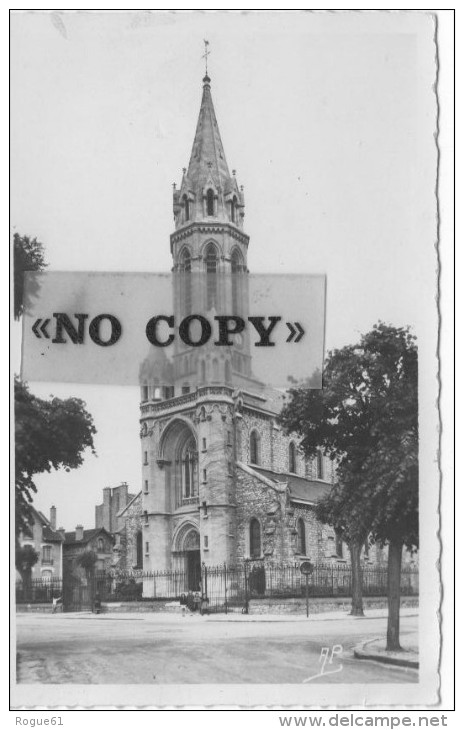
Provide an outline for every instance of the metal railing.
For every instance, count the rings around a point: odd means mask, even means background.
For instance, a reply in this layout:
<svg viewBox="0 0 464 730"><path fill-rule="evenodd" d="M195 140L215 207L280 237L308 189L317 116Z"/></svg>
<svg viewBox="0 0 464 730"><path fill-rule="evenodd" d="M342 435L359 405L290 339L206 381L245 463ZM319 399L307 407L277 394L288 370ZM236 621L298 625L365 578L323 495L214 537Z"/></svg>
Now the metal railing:
<svg viewBox="0 0 464 730"><path fill-rule="evenodd" d="M209 611L226 612L233 610L247 611L251 599L288 599L305 597L306 580L300 571L300 564L280 565L267 564L260 560L249 560L234 566L223 565L210 567L203 564L201 571L194 574L185 570L145 572L140 570L96 572L91 579L87 578L85 582L92 596L98 595L102 602L167 601L177 602L186 598L189 593L197 592L205 598ZM309 578L308 591L310 598L323 598L350 597L352 590L351 566L344 564L314 564L314 570ZM16 603L36 603L51 602L63 589L62 581L55 579L38 579L26 584L19 580L16 585ZM362 569L363 596L387 596L387 567L365 565ZM401 575L401 594L407 596L419 595L418 567L403 567Z"/></svg>

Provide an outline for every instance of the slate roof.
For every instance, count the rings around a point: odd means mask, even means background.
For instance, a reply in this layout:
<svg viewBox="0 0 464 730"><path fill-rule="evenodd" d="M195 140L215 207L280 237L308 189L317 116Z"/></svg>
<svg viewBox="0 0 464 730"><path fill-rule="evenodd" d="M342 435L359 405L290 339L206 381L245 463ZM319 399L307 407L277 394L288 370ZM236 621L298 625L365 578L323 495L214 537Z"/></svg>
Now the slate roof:
<svg viewBox="0 0 464 730"><path fill-rule="evenodd" d="M309 480L303 477L288 473L280 473L254 465L251 465L253 469L267 478L273 481L287 483L289 488L291 500L298 501L302 501L310 503L315 503L327 495L330 491L332 485L325 482Z"/></svg>
<svg viewBox="0 0 464 730"><path fill-rule="evenodd" d="M102 532L106 533L110 537L112 536L103 528L95 528L91 529L87 529L83 530L83 540L76 541L76 531L65 532L65 545L76 544L84 544L88 543L91 539L97 535Z"/></svg>

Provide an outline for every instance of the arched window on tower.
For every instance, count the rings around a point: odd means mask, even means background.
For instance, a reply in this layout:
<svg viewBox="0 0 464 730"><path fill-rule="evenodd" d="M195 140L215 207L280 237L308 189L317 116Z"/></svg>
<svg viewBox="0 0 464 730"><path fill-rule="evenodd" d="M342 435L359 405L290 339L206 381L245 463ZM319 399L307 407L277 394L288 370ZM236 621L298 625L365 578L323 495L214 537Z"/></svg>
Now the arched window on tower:
<svg viewBox="0 0 464 730"><path fill-rule="evenodd" d="M213 191L210 187L207 191L206 200L207 216L214 216L214 193Z"/></svg>
<svg viewBox="0 0 464 730"><path fill-rule="evenodd" d="M297 553L301 555L306 555L306 539L305 524L303 519L299 518L297 522Z"/></svg>
<svg viewBox="0 0 464 730"><path fill-rule="evenodd" d="M183 198L182 198L184 210L184 220L187 221L190 219L190 215L189 202L187 195L184 194Z"/></svg>
<svg viewBox="0 0 464 730"><path fill-rule="evenodd" d="M235 195L234 195L232 200L231 203L231 221L236 224L237 218L237 199Z"/></svg>
<svg viewBox="0 0 464 730"><path fill-rule="evenodd" d="M182 312L186 315L191 314L192 302L192 296L191 267L191 255L188 248L184 248L180 257L180 264L179 268L180 274L180 295Z"/></svg>
<svg viewBox="0 0 464 730"><path fill-rule="evenodd" d="M292 441L289 445L289 472L294 473L296 473L296 447L294 442Z"/></svg>
<svg viewBox="0 0 464 730"><path fill-rule="evenodd" d="M250 558L255 559L261 557L261 527L259 521L255 518L250 519L249 532Z"/></svg>
<svg viewBox="0 0 464 730"><path fill-rule="evenodd" d="M229 384L232 380L231 369L230 361L227 360L225 363L225 382Z"/></svg>
<svg viewBox="0 0 464 730"><path fill-rule="evenodd" d="M192 436L185 444L181 454L182 474L182 492L183 498L188 499L197 496L198 492L197 458L196 445L195 440Z"/></svg>
<svg viewBox="0 0 464 730"><path fill-rule="evenodd" d="M217 291L217 271L218 261L217 250L214 244L210 243L207 247L205 255L207 279L207 308L209 309L216 305Z"/></svg>
<svg viewBox="0 0 464 730"><path fill-rule="evenodd" d="M257 431L253 430L250 435L250 463L252 464L259 465L259 437Z"/></svg>
<svg viewBox="0 0 464 730"><path fill-rule="evenodd" d="M240 251L235 247L231 255L232 295L232 300L233 314L236 316L241 313L241 307L243 297L242 294L241 277L244 271L243 260Z"/></svg>

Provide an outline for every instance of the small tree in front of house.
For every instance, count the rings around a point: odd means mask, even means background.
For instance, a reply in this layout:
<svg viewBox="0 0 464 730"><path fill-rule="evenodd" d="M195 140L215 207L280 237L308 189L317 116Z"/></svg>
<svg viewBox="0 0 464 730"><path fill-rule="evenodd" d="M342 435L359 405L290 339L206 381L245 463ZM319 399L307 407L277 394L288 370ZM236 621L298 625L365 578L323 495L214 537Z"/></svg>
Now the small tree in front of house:
<svg viewBox="0 0 464 730"><path fill-rule="evenodd" d="M27 545L21 546L17 545L15 552L15 562L16 568L20 574L23 585L24 595L26 600L31 597L32 577L32 567L38 562L39 554L35 551L31 545Z"/></svg>

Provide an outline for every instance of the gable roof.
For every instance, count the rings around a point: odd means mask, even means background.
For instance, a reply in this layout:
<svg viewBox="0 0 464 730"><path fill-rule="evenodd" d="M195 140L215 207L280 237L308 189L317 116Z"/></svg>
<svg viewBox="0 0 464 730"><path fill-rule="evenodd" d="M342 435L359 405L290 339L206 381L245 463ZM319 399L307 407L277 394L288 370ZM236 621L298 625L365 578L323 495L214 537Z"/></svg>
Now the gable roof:
<svg viewBox="0 0 464 730"><path fill-rule="evenodd" d="M43 513L38 510L31 505L31 510L34 516L36 522L40 523L42 526L42 537L44 541L53 542L64 542L63 535L58 531L52 529L50 522ZM24 531L24 537L31 538L33 537L32 530L32 526Z"/></svg>
<svg viewBox="0 0 464 730"><path fill-rule="evenodd" d="M83 540L76 540L76 531L70 531L65 532L65 545L67 546L72 544L76 544L81 545L86 544L95 537L101 533L105 533L109 537L112 542L113 540L111 535L104 527L99 528L87 529L83 530Z"/></svg>
<svg viewBox="0 0 464 730"><path fill-rule="evenodd" d="M261 474L268 479L288 485L291 501L304 502L310 504L314 504L325 496L330 492L332 485L325 482L310 480L294 474L288 473L277 472L254 465L252 469Z"/></svg>
<svg viewBox="0 0 464 730"><path fill-rule="evenodd" d="M143 491L139 491L136 495L127 495L132 498L130 500L117 514L117 517L121 517L128 508L133 504L135 500L141 496L142 492Z"/></svg>

